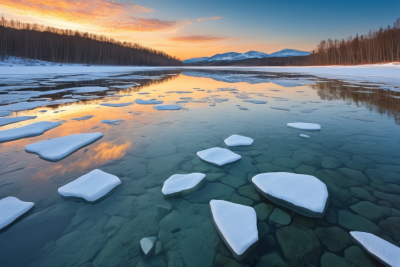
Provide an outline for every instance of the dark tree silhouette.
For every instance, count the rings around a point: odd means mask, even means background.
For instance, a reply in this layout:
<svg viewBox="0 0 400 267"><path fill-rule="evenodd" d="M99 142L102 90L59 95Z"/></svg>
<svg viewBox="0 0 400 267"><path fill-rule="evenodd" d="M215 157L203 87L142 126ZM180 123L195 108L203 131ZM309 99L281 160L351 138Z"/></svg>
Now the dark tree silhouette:
<svg viewBox="0 0 400 267"><path fill-rule="evenodd" d="M22 23L17 20L7 20L2 16L0 20L0 60L4 60L11 56L29 59L47 61L55 63L71 63L93 65L107 65L174 66L182 65L182 63L178 58L170 56L163 52L142 46L142 45L119 41L102 35L97 35L91 33L60 29L36 24Z"/></svg>

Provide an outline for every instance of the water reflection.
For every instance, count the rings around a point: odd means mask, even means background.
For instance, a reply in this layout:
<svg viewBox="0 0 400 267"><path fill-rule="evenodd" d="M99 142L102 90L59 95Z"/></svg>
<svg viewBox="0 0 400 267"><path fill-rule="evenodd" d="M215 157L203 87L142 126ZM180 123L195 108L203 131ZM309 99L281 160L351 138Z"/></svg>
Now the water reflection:
<svg viewBox="0 0 400 267"><path fill-rule="evenodd" d="M66 82L72 77L54 77L64 82L55 89L81 85L103 86L107 83L123 85L127 82L137 82L142 85L126 89L115 89L111 85L107 91L90 95L107 97L14 113L13 116L38 115L36 120L4 126L1 130L18 127L43 120L62 120L63 124L39 136L0 144L0 198L12 195L22 200L35 202L36 206L28 215L0 234L0 266L224 266L230 264L253 266L267 266L275 261L288 266L321 266L322 255L328 254L341 262L358 255L372 266L381 265L358 251L348 239L348 231L359 229L367 219L357 222L353 205L367 201L380 208L399 209L398 203L400 178L398 128L391 117L398 118L397 93L367 87L380 87L314 77L309 75L249 72L183 71L171 72L142 72L143 76L155 76L156 80L121 78L140 74L126 73L116 79L99 77L93 81ZM266 203L274 208L278 206L252 191L251 178L258 173L277 171L293 172L314 175L327 184L331 198L329 215L321 219L310 219L283 208L291 218L290 226L282 226L266 219L259 222L260 242L257 248L242 264L234 261L219 237L211 220L208 204L211 198L250 203L253 207ZM57 191L59 187L96 168L117 175L122 181L122 185L105 199L95 205L62 199ZM103 132L103 138L58 162L49 162L24 152L25 145L57 137L86 132ZM160 191L164 181L174 173L202 172L206 174L210 187L196 193L192 197L175 200L164 200ZM253 146L230 148L243 157L240 161L221 167L212 166L198 159L195 152L212 147L225 147L223 140L234 133L255 138ZM120 108L99 106L105 102L119 103L132 102L139 98L164 100L164 104L179 104L185 108L179 111L157 111L150 105L135 104ZM380 229L379 235L398 245L400 240L392 229L400 229L389 218L392 214L369 219L367 224ZM139 239L148 236L157 236L164 249L156 257L144 258L139 247ZM306 132L310 139L301 139L298 135L305 132L286 127L286 123L299 121L318 123L323 127L320 132ZM118 125L107 125L101 120L123 119ZM346 220L337 217L344 211L352 213ZM87 120L77 121L72 119L91 115L95 116ZM53 100L62 98L66 91L51 96ZM260 104L243 101L250 99L267 102ZM373 91L371 94L356 91Z"/></svg>

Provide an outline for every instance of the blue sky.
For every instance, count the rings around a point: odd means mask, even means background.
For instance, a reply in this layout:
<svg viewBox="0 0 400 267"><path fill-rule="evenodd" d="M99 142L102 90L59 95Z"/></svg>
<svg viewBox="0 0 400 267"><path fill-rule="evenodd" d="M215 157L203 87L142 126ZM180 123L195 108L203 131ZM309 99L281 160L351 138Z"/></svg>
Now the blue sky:
<svg viewBox="0 0 400 267"><path fill-rule="evenodd" d="M200 1L166 0L144 0L132 1L128 0L111 2L106 0L1 0L0 11L8 18L17 18L23 21L54 25L61 28L69 28L92 32L100 33L123 40L137 42L166 52L182 59L205 56L211 56L217 53L232 52L243 52L254 50L270 53L285 48L289 48L310 51L323 39L341 39L357 33L362 34L366 33L371 29L392 25L395 19L400 16L400 1L306 1L244 1L206 0ZM84 10L79 10L77 3L83 3Z"/></svg>

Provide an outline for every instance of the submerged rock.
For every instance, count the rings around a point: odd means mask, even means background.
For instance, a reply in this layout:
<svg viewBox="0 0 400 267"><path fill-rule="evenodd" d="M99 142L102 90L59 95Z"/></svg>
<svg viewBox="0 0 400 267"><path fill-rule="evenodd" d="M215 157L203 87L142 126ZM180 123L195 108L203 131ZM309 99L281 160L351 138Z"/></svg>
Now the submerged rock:
<svg viewBox="0 0 400 267"><path fill-rule="evenodd" d="M275 173L265 173L257 175L252 178L252 182L256 189L263 195L270 200L276 203L301 214L305 216L319 218L323 217L328 205L328 191L326 185L314 176L290 173L282 172L277 172Z"/></svg>
<svg viewBox="0 0 400 267"><path fill-rule="evenodd" d="M269 216L269 220L278 224L283 225L288 225L291 223L291 219L290 215L286 212L278 208L275 208L271 215Z"/></svg>
<svg viewBox="0 0 400 267"><path fill-rule="evenodd" d="M222 239L236 260L244 260L251 251L256 247L258 240L257 220L256 213L253 208L220 200L210 200L210 207L213 221Z"/></svg>
<svg viewBox="0 0 400 267"><path fill-rule="evenodd" d="M364 217L370 220L377 220L385 218L385 217L394 216L400 217L400 211L397 210L392 208L385 207L379 206L367 201L362 201L350 207L351 209L359 214Z"/></svg>
<svg viewBox="0 0 400 267"><path fill-rule="evenodd" d="M329 250L333 252L338 252L348 247L352 244L350 237L347 232L346 232L339 227L335 226L336 227L317 227L314 231L323 245Z"/></svg>
<svg viewBox="0 0 400 267"><path fill-rule="evenodd" d="M352 214L352 213L346 210L340 210L338 213L338 221L339 225L349 230L354 231L363 231L375 233L381 233L381 230L374 223L367 219L359 215Z"/></svg>

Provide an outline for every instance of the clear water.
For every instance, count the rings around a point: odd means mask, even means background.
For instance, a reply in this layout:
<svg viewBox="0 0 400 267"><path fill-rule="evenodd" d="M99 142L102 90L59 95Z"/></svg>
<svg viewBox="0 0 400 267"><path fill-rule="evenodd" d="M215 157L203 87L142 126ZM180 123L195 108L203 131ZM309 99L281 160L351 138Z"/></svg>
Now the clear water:
<svg viewBox="0 0 400 267"><path fill-rule="evenodd" d="M399 121L400 99L392 97L400 94L381 90L373 86L345 87L346 82L299 75L283 75L273 76L245 73L183 71L168 71L179 75L166 77L160 72L140 74L158 76L158 80L146 79L138 80L142 85L114 93L125 97L110 97L15 113L11 116L38 115L37 119L1 127L2 130L17 127L44 120L64 120L63 125L48 131L43 135L0 144L0 199L11 195L36 204L32 210L0 233L0 266L220 266L341 266L347 263L357 266L380 266L379 262L367 255L349 239L349 230L370 231L399 246L400 236L400 157ZM289 225L284 226L270 220L263 209L258 209L260 238L258 246L242 263L236 262L221 240L212 222L208 203L212 199L228 200L261 208L260 203L279 207L255 192L249 180L258 173L278 171L301 173L315 175L328 186L330 197L329 210L322 219L311 219L281 207L291 218ZM118 176L123 183L102 201L92 204L77 200L64 199L56 192L59 187L96 168ZM48 162L24 151L24 145L71 134L101 131L103 138L58 162ZM165 200L161 192L162 183L174 173L201 172L207 174L208 185L188 198ZM223 140L233 134L239 134L256 139L252 146L229 148L243 157L240 161L220 167L213 166L199 159L195 152L213 147L226 147ZM185 101L184 96L193 98L187 103L179 103L185 108L178 111L157 111L150 105L134 105L118 108L99 106L104 102L131 102L138 98L147 99L158 98L167 103ZM144 257L139 244L140 238L156 235L163 248L157 256ZM306 132L286 127L287 122L300 122L320 123L322 130L317 132ZM124 119L119 124L111 126L100 122L107 119ZM244 99L266 100L267 104L243 103ZM375 208L357 208L353 205L366 201ZM87 121L75 121L70 118L96 115ZM98 79L89 84L102 85L111 82ZM311 138L301 139L298 134L307 134ZM74 84L61 84L59 87L77 86ZM354 91L373 91L370 95ZM56 94L53 99L61 98L63 94ZM181 94L170 91L191 91Z"/></svg>

